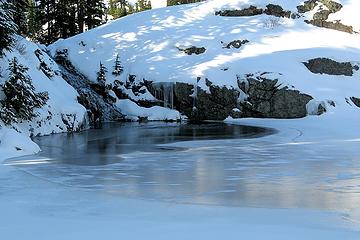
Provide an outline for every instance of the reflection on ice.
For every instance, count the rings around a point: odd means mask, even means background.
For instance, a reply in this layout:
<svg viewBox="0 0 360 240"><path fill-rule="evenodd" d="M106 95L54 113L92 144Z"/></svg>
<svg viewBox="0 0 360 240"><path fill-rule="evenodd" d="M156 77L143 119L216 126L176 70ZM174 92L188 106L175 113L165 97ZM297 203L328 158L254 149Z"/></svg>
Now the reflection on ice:
<svg viewBox="0 0 360 240"><path fill-rule="evenodd" d="M269 135L271 131L255 128L216 124L191 126L174 124L159 124L151 123L144 125L126 124L122 126L114 126L101 130L94 130L70 136L58 135L36 139L44 151L39 156L22 158L8 163L40 177L69 186L100 190L107 193L139 198L188 203L213 204L237 206L270 207L297 207L317 209L338 210L356 208L360 200L360 151L357 141L339 142L326 141L315 143L300 142L295 144L283 141L276 135ZM40 164L20 164L33 161Z"/></svg>

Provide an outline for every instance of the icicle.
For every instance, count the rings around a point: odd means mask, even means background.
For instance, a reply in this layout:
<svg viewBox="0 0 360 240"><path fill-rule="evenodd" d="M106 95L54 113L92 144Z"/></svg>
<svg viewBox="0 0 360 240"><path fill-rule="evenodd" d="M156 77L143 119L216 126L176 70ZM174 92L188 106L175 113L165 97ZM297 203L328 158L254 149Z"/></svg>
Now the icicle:
<svg viewBox="0 0 360 240"><path fill-rule="evenodd" d="M197 79L194 85L193 96L193 111L196 111L197 109L196 104L197 106L197 102L198 88L198 83L201 79L201 77L197 77Z"/></svg>
<svg viewBox="0 0 360 240"><path fill-rule="evenodd" d="M170 95L171 109L174 109L174 85L175 84L171 83L170 90Z"/></svg>

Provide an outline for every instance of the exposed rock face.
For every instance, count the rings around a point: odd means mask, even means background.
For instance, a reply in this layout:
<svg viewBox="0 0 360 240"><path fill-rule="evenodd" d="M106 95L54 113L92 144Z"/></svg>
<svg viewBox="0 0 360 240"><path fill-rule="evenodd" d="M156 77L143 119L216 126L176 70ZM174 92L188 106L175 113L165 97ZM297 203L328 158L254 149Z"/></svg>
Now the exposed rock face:
<svg viewBox="0 0 360 240"><path fill-rule="evenodd" d="M329 17L330 14L335 13L341 10L343 6L341 4L331 0L308 0L310 1L305 1L303 5L297 7L299 13L305 13L309 11L311 11L315 9L315 7L319 5L319 3L324 4L327 9L328 10L322 9L313 15L313 19L309 20L305 20L306 23L311 24L318 27L326 28L335 30L350 33L354 33L354 30L352 26L350 26L343 24L339 21L327 21Z"/></svg>
<svg viewBox="0 0 360 240"><path fill-rule="evenodd" d="M227 10L219 11L215 13L217 15L230 17L234 17L251 16L260 15L264 13L263 9L259 8L258 8L255 6L252 5L248 8L246 8L238 10Z"/></svg>
<svg viewBox="0 0 360 240"><path fill-rule="evenodd" d="M304 62L304 65L313 73L318 74L339 75L352 76L354 70L358 69L358 66L354 66L349 62L337 62L333 60L326 58L317 58L307 61L309 62Z"/></svg>
<svg viewBox="0 0 360 240"><path fill-rule="evenodd" d="M314 10L316 6L318 6L320 2L321 3L325 5L332 14L341 10L343 6L341 4L331 0L308 0L303 3L303 5L297 6L297 9L299 13L305 13Z"/></svg>
<svg viewBox="0 0 360 240"><path fill-rule="evenodd" d="M181 51L188 55L197 54L195 55L203 54L206 50L206 48L204 47L199 47L191 46L193 47L185 48L186 49L179 48L179 51Z"/></svg>
<svg viewBox="0 0 360 240"><path fill-rule="evenodd" d="M59 64L62 74L63 78L72 86L76 89L79 94L78 102L84 106L88 111L90 123L95 125L103 121L116 121L124 119L124 115L120 112L118 108L112 104L110 98L106 99L100 94L94 90L91 86L92 82L83 75L77 71L70 61L67 60L67 55L65 51L63 52L58 52L57 56L55 56L55 61ZM63 118L64 123L66 121L70 123L72 116L67 116ZM100 91L102 89L96 89ZM71 124L69 125L71 129Z"/></svg>
<svg viewBox="0 0 360 240"><path fill-rule="evenodd" d="M238 49L244 45L245 44L250 42L247 40L234 40L227 44L226 45L224 48L229 48L227 49L234 48Z"/></svg>
<svg viewBox="0 0 360 240"><path fill-rule="evenodd" d="M307 0L309 1L305 1L303 5L297 6L297 9L299 13L304 13L314 10L317 5L318 5L317 0Z"/></svg>
<svg viewBox="0 0 360 240"><path fill-rule="evenodd" d="M243 81L237 81L240 89L222 87L213 85L208 79L205 80L208 88L208 92L199 87L185 83L174 83L173 89L174 108L187 116L190 121L217 120L223 120L230 115L235 118L246 117L277 118L299 118L307 116L306 104L313 98L296 90L290 90L286 87L282 87L278 84L278 80L272 80L259 77L257 78L250 75ZM159 85L153 85L151 92L160 91ZM243 101L240 101L240 94L246 94L247 98Z"/></svg>
<svg viewBox="0 0 360 240"><path fill-rule="evenodd" d="M264 13L268 15L270 15L278 17L283 17L290 18L291 16L291 11L285 11L280 5L268 4L266 9L258 8L255 6L251 5L250 7L242 9L232 10L227 10L219 11L215 13L217 15L230 17L234 17L253 16L260 15Z"/></svg>
<svg viewBox="0 0 360 240"><path fill-rule="evenodd" d="M274 16L279 17L283 17L290 18L291 14L291 11L285 11L281 6L272 4L268 4L266 7L268 8L264 10L264 12L265 14Z"/></svg>
<svg viewBox="0 0 360 240"><path fill-rule="evenodd" d="M321 19L314 19L312 20L305 20L306 23L311 24L318 27L326 28L344 32L349 33L354 33L354 30L352 26L350 26L343 24L339 21L332 22L323 20Z"/></svg>
<svg viewBox="0 0 360 240"><path fill-rule="evenodd" d="M358 107L360 108L360 98L352 97L350 98L353 103Z"/></svg>
<svg viewBox="0 0 360 240"><path fill-rule="evenodd" d="M279 118L299 118L307 116L306 104L313 98L311 96L301 93L296 90L290 90L286 87L281 87L277 80L266 79L261 77L254 77L250 75L245 80L239 81L238 80L239 88L248 96L245 102L240 103L240 107L243 117Z"/></svg>
<svg viewBox="0 0 360 240"><path fill-rule="evenodd" d="M239 96L239 91L233 89L229 89L225 87L221 87L215 86L209 84L209 88L210 94L205 91L199 87L195 87L191 85L184 83L176 83L174 89L175 102L174 104L176 109L177 109L182 113L189 117L190 121L217 120L224 120L237 105L237 101Z"/></svg>

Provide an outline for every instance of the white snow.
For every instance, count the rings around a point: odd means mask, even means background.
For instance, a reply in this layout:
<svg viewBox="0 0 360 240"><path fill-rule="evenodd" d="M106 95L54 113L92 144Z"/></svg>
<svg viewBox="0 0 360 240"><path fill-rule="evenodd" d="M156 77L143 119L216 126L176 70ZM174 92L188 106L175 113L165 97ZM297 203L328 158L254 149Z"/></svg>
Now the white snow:
<svg viewBox="0 0 360 240"><path fill-rule="evenodd" d="M91 80L95 81L99 63L104 62L108 69L112 69L115 58L118 52L125 68L121 81L129 74L157 82L172 82L179 81L195 84L197 77L209 78L214 84L237 88L237 77L248 73L271 72L279 78L280 83L291 86L314 97L314 101L327 103L328 99L335 102L335 107L328 106L327 113L321 116L309 116L303 119L286 120L266 119L227 119L228 122L271 127L280 131L270 139L287 144L314 144L332 142L360 142L360 109L344 100L353 96L360 97L360 73L356 72L353 77L320 75L309 72L301 62L317 57L328 57L338 61L349 61L360 64L360 35L343 33L332 30L317 28L306 24L301 20L284 19L273 27L269 27L269 16L234 18L215 16L214 12L220 9L240 8L252 5L264 6L269 2L264 0L209 0L201 3L158 9L128 16L69 39L59 41L49 47L53 55L56 50L68 48L71 62ZM339 213L298 209L262 209L215 207L171 204L119 198L96 192L70 188L33 177L8 166L0 165L0 172L0 227L1 237L5 239L23 239L35 237L39 239L205 239L351 239L356 240L360 238L359 225L360 214L354 201L354 209L346 215ZM59 77L50 80L37 69L33 68L29 72L38 91L49 91L50 102L41 112L49 108L55 113L53 123L35 130L35 133L48 133L61 131L54 126L62 123L58 114L62 112L76 113L80 118L85 111L76 101L76 92ZM33 153L40 150L26 135L0 125L0 160L13 156ZM177 111L162 109L160 114L160 107L143 110L129 100L118 100L117 105L132 118L146 117L150 119L179 118ZM360 30L357 12L360 7L358 0L340 0L344 7L339 13L330 15L330 19L354 26L356 31ZM30 66L38 65L32 53L36 45L26 44L27 53L23 55L16 51L8 55L15 54ZM188 56L178 51L177 46L193 46L207 48L205 54ZM240 49L224 49L222 44L239 39L247 39L251 42ZM273 0L289 10L294 10L301 1ZM18 127L28 134L30 122ZM107 78L110 83L117 79L108 72ZM308 106L310 111L313 106L311 102ZM199 86L206 86L200 81ZM18 152L15 147L23 149ZM86 45L79 44L82 40Z"/></svg>
<svg viewBox="0 0 360 240"><path fill-rule="evenodd" d="M181 118L180 114L178 111L158 106L156 106L148 108L144 108L140 107L134 102L128 99L123 99L125 100L118 100L116 104L122 111L123 114L127 115L127 118L137 121L140 118L138 117L145 118L150 121L169 120L180 120Z"/></svg>
<svg viewBox="0 0 360 240"><path fill-rule="evenodd" d="M254 5L263 7L269 2L262 0L210 0L200 3L163 8L132 15L112 22L85 33L66 40L58 41L49 47L53 55L57 49L69 48L69 58L79 70L95 82L99 61L103 61L110 70L118 52L126 70L121 77L123 82L128 74L134 74L139 79L145 79L157 82L187 82L194 85L197 77L207 78L215 84L220 86L237 87L237 77L248 73L269 72L281 74L281 83L299 90L314 97L316 101L322 101L333 100L339 109L348 105L344 98L358 95L360 71L356 72L353 77L312 74L302 63L310 59L318 57L325 57L340 61L349 61L355 64L360 64L360 35L347 33L315 27L304 23L304 18L296 19L280 19L276 25L269 28L269 21L274 18L266 15L250 17L227 17L215 16L215 11L222 9L236 9ZM345 23L353 25L355 30L360 30L355 12L359 7L359 1L339 1L345 6L334 18L341 20ZM205 54L189 56L179 51L178 47L188 46L206 47ZM222 45L234 40L244 39L251 41L240 49L224 49ZM281 5L287 10L296 11L296 7L302 1L271 1ZM205 81L201 80L198 84L206 90ZM111 82L115 80L109 72L107 78ZM82 40L86 46L79 44Z"/></svg>
<svg viewBox="0 0 360 240"><path fill-rule="evenodd" d="M86 124L86 111L84 107L77 103L77 92L69 85L65 81L61 76L56 63L43 51L43 60L56 74L49 79L39 68L39 61L34 53L40 47L35 44L30 42L25 39L18 37L14 48L12 52L7 52L5 57L0 59L1 71L0 83L4 82L8 75L7 69L9 60L16 57L20 63L29 68L27 73L31 78L34 86L37 92L48 92L49 99L46 105L40 109L37 109L38 115L34 120L30 122L26 121L13 125L14 129L12 127L6 126L0 121L0 158L5 158L16 155L32 154L39 151L38 146L29 139L29 135L45 135L67 131L66 126L62 120L62 116L70 115L75 116L74 123L74 128L82 124Z"/></svg>

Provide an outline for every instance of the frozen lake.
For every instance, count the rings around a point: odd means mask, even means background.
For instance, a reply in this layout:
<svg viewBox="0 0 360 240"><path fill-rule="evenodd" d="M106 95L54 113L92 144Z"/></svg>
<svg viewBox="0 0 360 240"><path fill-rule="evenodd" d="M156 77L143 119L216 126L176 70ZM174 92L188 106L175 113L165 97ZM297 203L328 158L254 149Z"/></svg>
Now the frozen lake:
<svg viewBox="0 0 360 240"><path fill-rule="evenodd" d="M95 129L72 135L63 134L37 138L35 140L43 150L40 154L7 161L6 165L11 165L30 174L54 183L72 187L86 189L116 196L150 200L197 204L250 207L281 208L300 208L341 211L345 209L355 209L360 201L360 150L358 141L338 142L334 141L312 142L289 141L278 136L277 132L270 129L215 123L200 125L188 125L173 123L127 123L106 125L104 129Z"/></svg>

